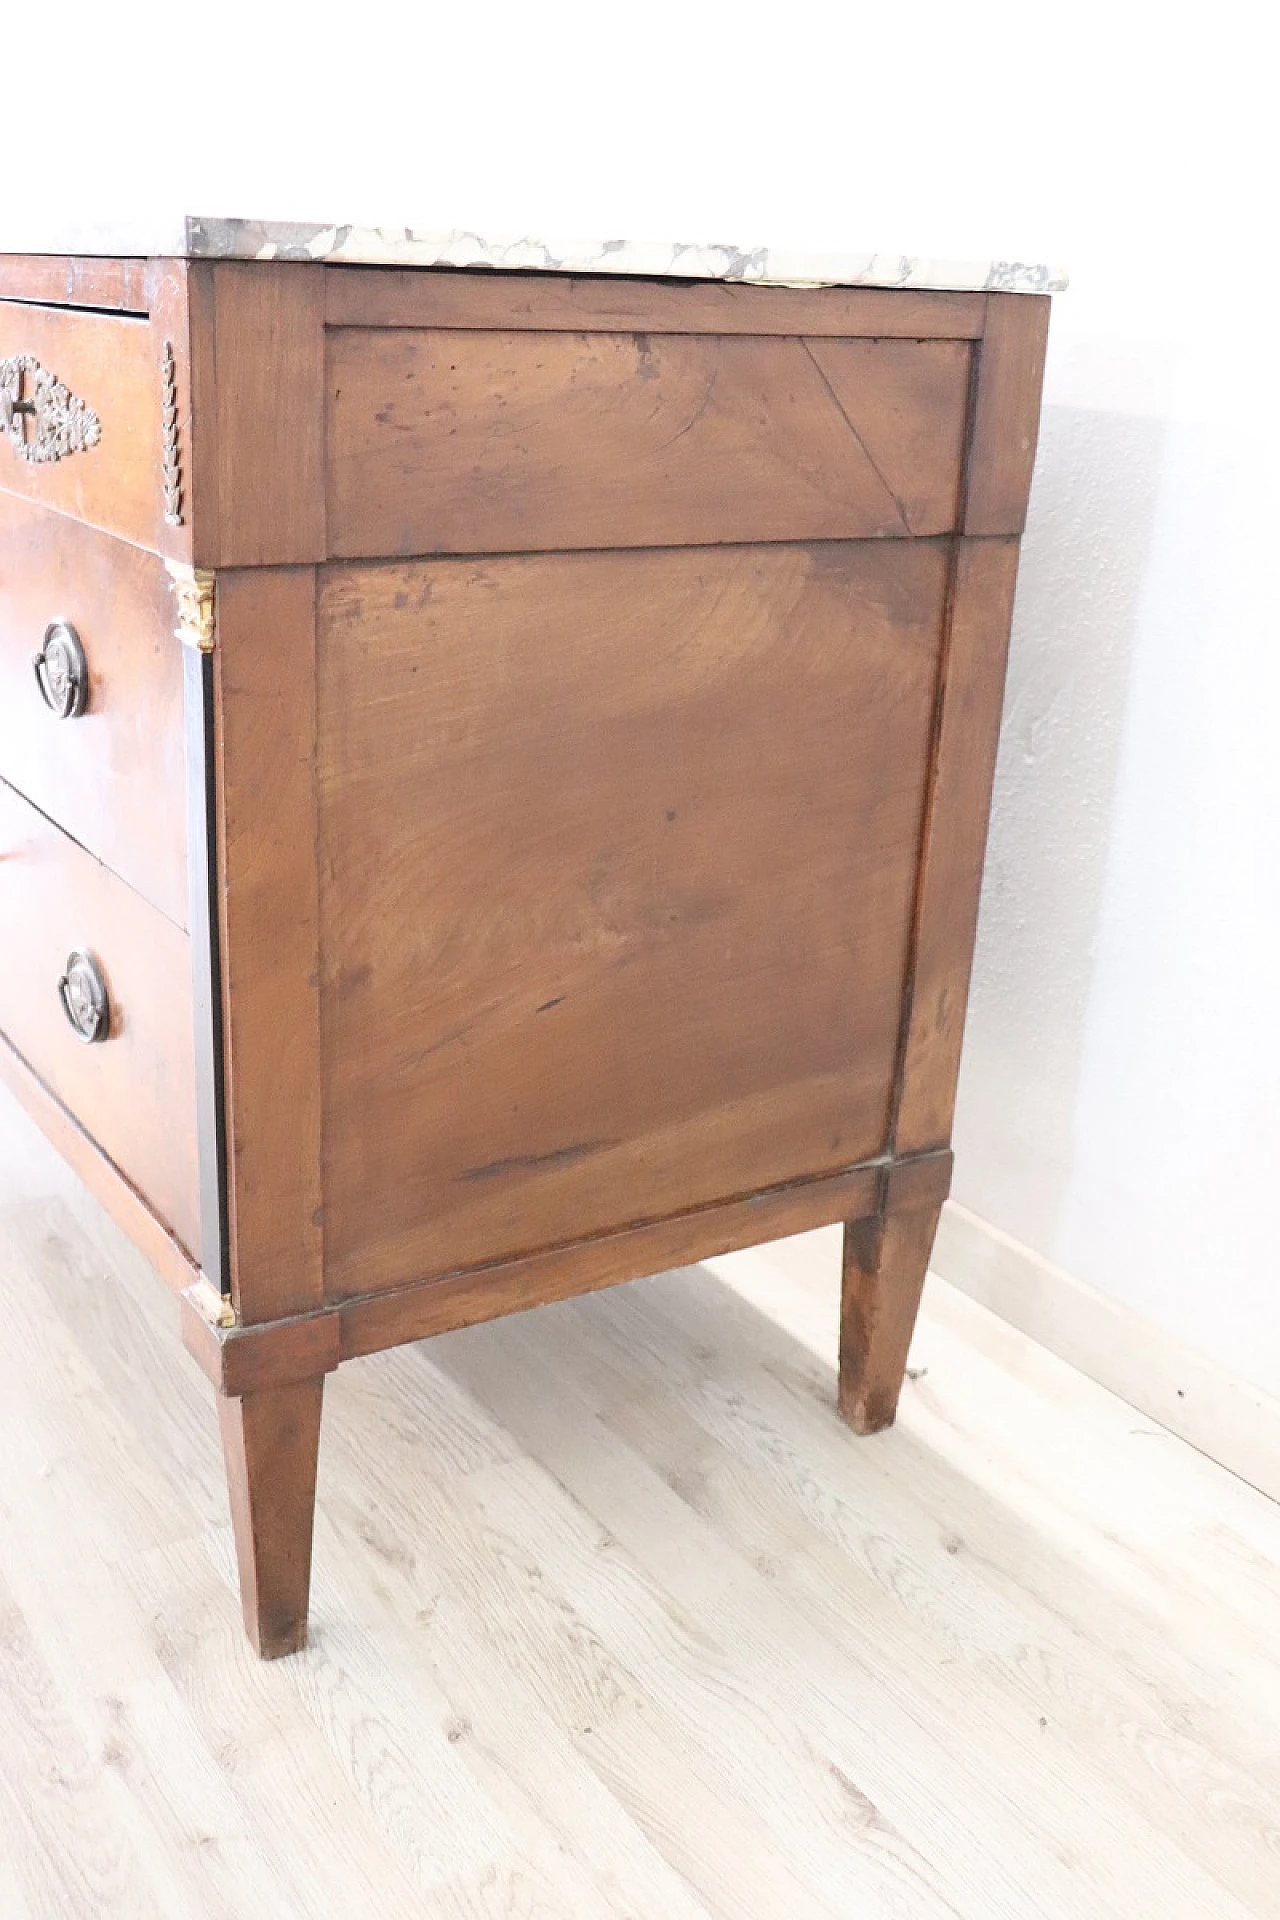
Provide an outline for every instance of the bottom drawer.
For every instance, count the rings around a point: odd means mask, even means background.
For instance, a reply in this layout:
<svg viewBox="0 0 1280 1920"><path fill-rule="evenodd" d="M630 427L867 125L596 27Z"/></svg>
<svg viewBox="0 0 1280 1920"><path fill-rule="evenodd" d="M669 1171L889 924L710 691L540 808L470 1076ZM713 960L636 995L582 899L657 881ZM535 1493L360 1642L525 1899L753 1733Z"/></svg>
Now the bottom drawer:
<svg viewBox="0 0 1280 1920"><path fill-rule="evenodd" d="M191 963L188 937L0 780L0 1030L190 1252L200 1247ZM93 978L86 968L67 968L73 952L92 957L107 995L98 1039L86 1044L71 1017L77 1013L85 1031L93 1027Z"/></svg>

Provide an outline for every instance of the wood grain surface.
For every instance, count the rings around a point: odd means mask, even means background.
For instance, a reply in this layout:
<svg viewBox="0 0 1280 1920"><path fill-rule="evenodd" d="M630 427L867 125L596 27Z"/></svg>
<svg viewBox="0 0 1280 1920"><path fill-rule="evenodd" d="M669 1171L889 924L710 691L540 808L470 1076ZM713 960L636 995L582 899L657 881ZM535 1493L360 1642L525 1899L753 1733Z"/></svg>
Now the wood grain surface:
<svg viewBox="0 0 1280 1920"><path fill-rule="evenodd" d="M383 1287L576 1239L854 1164L882 1148L888 1121L948 563L944 543L879 543L514 559L329 570L321 577L318 644L326 1272L336 1293Z"/></svg>
<svg viewBox="0 0 1280 1920"><path fill-rule="evenodd" d="M216 529L217 491L212 387L213 339L208 320L208 283L193 264L181 259L158 258L146 262L145 292L153 355L162 375L162 389L167 400L164 436L156 476L165 510L154 545L166 559L188 566L193 564L195 527ZM199 434L194 433L197 373L202 381ZM169 488L176 486L176 509Z"/></svg>
<svg viewBox="0 0 1280 1920"><path fill-rule="evenodd" d="M875 1211L883 1183L880 1167L860 1167L820 1178L756 1192L747 1198L697 1208L650 1225L637 1226L513 1260L381 1293L356 1292L337 1306L343 1360L400 1343L533 1308L642 1277L667 1265L731 1251L843 1217L848 1219Z"/></svg>
<svg viewBox="0 0 1280 1920"><path fill-rule="evenodd" d="M0 254L0 298L65 306L115 309L123 312L146 314L149 306L148 285L149 262L144 258L6 254Z"/></svg>
<svg viewBox="0 0 1280 1920"><path fill-rule="evenodd" d="M958 542L948 622L948 640L920 876L909 1007L904 1046L901 1099L894 1132L896 1151L906 1154L942 1146L950 1138L976 929L1018 556L1015 539Z"/></svg>
<svg viewBox="0 0 1280 1920"><path fill-rule="evenodd" d="M0 496L0 775L179 925L185 927L188 909L184 790L182 666L170 580L157 556L8 495ZM39 696L31 656L42 648L46 628L54 618L69 621L78 633L88 664L89 695L85 713L67 721L53 716Z"/></svg>
<svg viewBox="0 0 1280 1920"><path fill-rule="evenodd" d="M322 560L325 551L323 451L325 428L323 316L323 267L302 264L221 261L186 263L175 312L188 331L193 502L190 555L195 565L211 569L285 565Z"/></svg>
<svg viewBox="0 0 1280 1920"><path fill-rule="evenodd" d="M220 1326L210 1314L210 1302L217 1302L219 1314L226 1304L204 1279L184 1293L182 1305L183 1344L221 1394L236 1398L250 1392L314 1380L338 1367L340 1356L338 1313L330 1309L288 1319L246 1325L238 1322Z"/></svg>
<svg viewBox="0 0 1280 1920"><path fill-rule="evenodd" d="M1048 296L987 295L987 314L979 357L967 475L964 532L979 535L1018 535L1024 528L1039 430L1041 393L1051 301Z"/></svg>
<svg viewBox="0 0 1280 1920"><path fill-rule="evenodd" d="M188 938L0 780L0 1032L138 1190L189 1253L199 1248L190 959ZM110 1033L106 1041L87 1046L71 1028L59 1000L58 981L75 949L91 950L107 978L111 1007Z"/></svg>
<svg viewBox="0 0 1280 1920"><path fill-rule="evenodd" d="M227 1471L244 1622L253 1648L265 1660L292 1653L305 1644L312 1555L313 1520L324 1381L320 1378L251 1392L239 1397L218 1396L218 1411Z"/></svg>
<svg viewBox="0 0 1280 1920"><path fill-rule="evenodd" d="M99 443L49 463L33 463L20 458L8 441L0 438L0 491L15 494L145 546L155 547L163 521L160 350L145 320L118 315L0 301L0 358L31 354L100 418Z"/></svg>
<svg viewBox="0 0 1280 1920"><path fill-rule="evenodd" d="M342 1360L643 1277L669 1264L718 1256L839 1219L873 1228L877 1249L883 1216L927 1210L934 1218L949 1189L952 1155L947 1150L894 1163L874 1162L816 1179L761 1190L743 1199L698 1208L650 1225L632 1227L574 1244L380 1293L357 1293L298 1316L252 1325L218 1323L208 1314L212 1291L205 1280L183 1294L183 1338L189 1351L218 1390L232 1395L315 1377L336 1368ZM905 1322L908 1337L922 1270L910 1259L910 1234L899 1259L896 1239L882 1261L877 1286L884 1303L910 1299ZM869 1370L867 1377L891 1377L886 1368Z"/></svg>
<svg viewBox="0 0 1280 1920"><path fill-rule="evenodd" d="M838 1400L840 1412L856 1433L876 1434L893 1423L903 1382L910 1343L934 1241L941 1201L929 1207L847 1222L844 1230Z"/></svg>
<svg viewBox="0 0 1280 1920"><path fill-rule="evenodd" d="M242 1318L251 1322L304 1311L321 1298L319 954L315 756L315 574L310 568L227 571L218 576L215 654L219 812L217 831L222 916L221 935L232 1294Z"/></svg>
<svg viewBox="0 0 1280 1920"><path fill-rule="evenodd" d="M754 284L649 280L628 276L579 276L533 272L426 271L332 266L325 271L325 316L328 327L381 327L511 329L558 331L833 336L848 338L966 339L982 335L986 312L986 297L980 293L834 287L801 289Z"/></svg>
<svg viewBox="0 0 1280 1920"><path fill-rule="evenodd" d="M334 558L939 534L956 525L971 351L966 342L452 330L344 329L329 333L328 545Z"/></svg>

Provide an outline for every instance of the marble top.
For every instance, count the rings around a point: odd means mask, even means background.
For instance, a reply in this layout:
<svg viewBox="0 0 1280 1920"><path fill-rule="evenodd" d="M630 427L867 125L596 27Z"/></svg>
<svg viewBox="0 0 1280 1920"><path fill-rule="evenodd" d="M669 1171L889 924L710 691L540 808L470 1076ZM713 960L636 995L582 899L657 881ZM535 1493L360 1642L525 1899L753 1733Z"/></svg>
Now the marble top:
<svg viewBox="0 0 1280 1920"><path fill-rule="evenodd" d="M13 251L315 261L393 266L475 268L716 280L795 286L836 286L1045 293L1064 289L1066 273L1046 264L988 260L949 261L908 254L848 250L826 252L790 247L745 247L720 243L577 240L536 237L490 237L464 230L315 224L186 215L171 220L130 222L65 231L39 246L17 243L0 221L0 249Z"/></svg>

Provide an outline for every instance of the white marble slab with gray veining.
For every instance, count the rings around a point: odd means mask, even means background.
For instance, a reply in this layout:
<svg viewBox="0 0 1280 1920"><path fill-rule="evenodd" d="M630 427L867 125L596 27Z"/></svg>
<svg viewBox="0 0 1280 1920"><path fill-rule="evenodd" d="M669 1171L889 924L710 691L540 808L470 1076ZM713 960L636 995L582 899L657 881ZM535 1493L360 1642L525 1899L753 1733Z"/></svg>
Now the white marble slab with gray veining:
<svg viewBox="0 0 1280 1920"><path fill-rule="evenodd" d="M1043 293L1066 287L1066 274L1052 266L1014 261L948 261L907 254L847 251L815 253L803 248L613 240L577 241L535 237L491 238L465 230L370 227L185 216L172 220L68 229L38 245L11 237L0 220L0 250L70 253L176 255L194 258L301 260L411 267L495 268L580 274L608 274L806 286L821 285Z"/></svg>

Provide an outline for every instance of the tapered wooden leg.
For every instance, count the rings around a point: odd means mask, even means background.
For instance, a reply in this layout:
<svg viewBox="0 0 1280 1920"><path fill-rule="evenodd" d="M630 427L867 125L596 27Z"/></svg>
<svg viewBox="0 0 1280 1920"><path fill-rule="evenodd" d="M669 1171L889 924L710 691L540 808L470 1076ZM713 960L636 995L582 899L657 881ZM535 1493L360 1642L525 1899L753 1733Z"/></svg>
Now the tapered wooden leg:
<svg viewBox="0 0 1280 1920"><path fill-rule="evenodd" d="M847 1223L844 1236L838 1396L839 1413L856 1432L869 1435L893 1424L911 1339L939 1217L940 1205Z"/></svg>
<svg viewBox="0 0 1280 1920"><path fill-rule="evenodd" d="M218 1395L219 1415L226 1464L245 1625L254 1649L266 1660L301 1649L306 1639L317 1465L323 1391L323 1377L250 1392L239 1398Z"/></svg>

